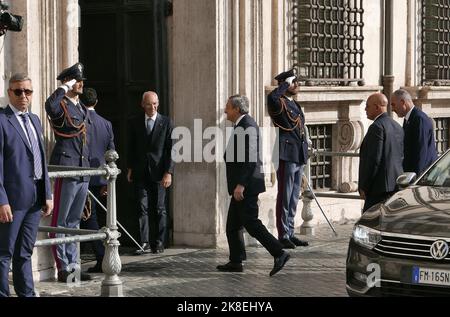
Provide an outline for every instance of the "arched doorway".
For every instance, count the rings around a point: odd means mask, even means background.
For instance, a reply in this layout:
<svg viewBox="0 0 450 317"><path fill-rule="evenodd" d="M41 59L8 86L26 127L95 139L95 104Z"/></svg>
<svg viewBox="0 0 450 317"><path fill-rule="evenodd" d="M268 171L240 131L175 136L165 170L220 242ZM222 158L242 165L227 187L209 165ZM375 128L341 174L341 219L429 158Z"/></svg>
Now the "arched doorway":
<svg viewBox="0 0 450 317"><path fill-rule="evenodd" d="M99 102L96 108L97 112L112 122L115 136L115 141L120 157L119 166L122 171L118 181L118 216L119 220L135 238L139 239L138 220L135 208L134 190L126 181L126 163L134 158L127 156L126 150L127 138L127 120L141 111L139 107L143 91L154 90L160 95L160 112L167 115L168 109L168 56L166 18L170 13L171 7L168 0L80 0L81 14L81 24L79 34L79 52L80 60L85 66L87 80L85 85L96 89L99 96ZM122 234L121 244L131 245L131 240Z"/></svg>

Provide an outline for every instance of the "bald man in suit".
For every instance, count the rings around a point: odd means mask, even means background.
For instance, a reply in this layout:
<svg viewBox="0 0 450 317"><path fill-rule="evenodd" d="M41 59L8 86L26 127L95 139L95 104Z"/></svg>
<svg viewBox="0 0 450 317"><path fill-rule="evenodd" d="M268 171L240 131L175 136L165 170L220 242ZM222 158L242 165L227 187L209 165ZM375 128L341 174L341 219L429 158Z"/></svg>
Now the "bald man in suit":
<svg viewBox="0 0 450 317"><path fill-rule="evenodd" d="M374 121L369 128L361 146L360 153L359 178L359 191L361 196L365 201L363 212L367 211L371 207L384 201L395 193L397 189L396 179L403 173L402 162L403 164L403 139L404 135L402 127L388 115L387 110L388 100L382 93L374 93L368 99L366 105L367 118Z"/></svg>

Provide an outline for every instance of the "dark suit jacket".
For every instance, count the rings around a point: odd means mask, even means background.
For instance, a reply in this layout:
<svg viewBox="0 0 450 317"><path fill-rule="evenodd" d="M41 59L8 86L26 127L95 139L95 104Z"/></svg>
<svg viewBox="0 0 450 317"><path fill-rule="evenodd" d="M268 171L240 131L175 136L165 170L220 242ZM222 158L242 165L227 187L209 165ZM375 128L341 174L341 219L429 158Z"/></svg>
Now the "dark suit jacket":
<svg viewBox="0 0 450 317"><path fill-rule="evenodd" d="M10 106L0 111L0 205L5 205L9 204L13 210L28 210L35 204L38 198L43 201L52 199L52 195L45 156L44 146L42 132L42 127L39 118L35 115L30 113L30 119L35 129L38 136L43 166L43 175L45 190L41 195L45 195L45 197L36 197L33 162L33 154L25 133Z"/></svg>
<svg viewBox="0 0 450 317"><path fill-rule="evenodd" d="M90 155L90 167L96 168L104 165L105 161L104 154L109 150L115 150L114 140L114 136L111 122L105 119L98 114L97 114L95 110L89 110L90 123L88 133L88 143ZM103 177L98 176L94 176L90 178L90 186L105 186L107 183Z"/></svg>
<svg viewBox="0 0 450 317"><path fill-rule="evenodd" d="M302 110L299 104L295 101L289 101L284 95L289 87L288 83L283 83L268 95L268 110L275 127L280 127L291 129L295 126L292 119L300 118L302 123L301 128L297 128L292 131L286 131L281 128L279 129L280 135L279 158L284 161L297 163L302 165L306 163L308 158L308 144L304 135L305 125L305 118ZM284 109L280 101L281 97L285 102L288 108Z"/></svg>
<svg viewBox="0 0 450 317"><path fill-rule="evenodd" d="M60 104L64 98L67 102L67 106L68 114L74 125L78 126L85 122L89 131L89 113L86 107L81 104L84 110L83 114L69 99L65 97L65 90L59 87L47 100L45 106L46 111L55 129L59 132L68 135L77 133L79 130L72 126L69 122L68 118L66 117ZM75 137L62 137L56 134L55 135L56 142L50 160L50 165L82 167L90 167L89 158L89 151L87 142L83 142L83 134Z"/></svg>
<svg viewBox="0 0 450 317"><path fill-rule="evenodd" d="M145 123L145 113L134 118L129 121L128 131L129 135L128 140L128 160L127 167L132 170L132 176L134 181L144 181L148 171L150 176L150 180L154 182L158 182L162 180L164 174L167 173L173 174L174 167L174 163L172 159L172 149L173 145L172 138L173 125L168 117L158 114L151 136L148 138Z"/></svg>
<svg viewBox="0 0 450 317"><path fill-rule="evenodd" d="M435 143L434 131L431 119L421 110L416 107L412 111L409 120L404 126L405 135L404 146L404 160L403 167L405 172L415 172L418 176L427 169L437 158L436 141Z"/></svg>
<svg viewBox="0 0 450 317"><path fill-rule="evenodd" d="M402 127L385 113L370 126L361 146L360 153L359 178L359 189L365 192L367 197L376 197L386 193L394 192L397 189L396 180L403 172L402 164L403 158L403 141L404 135Z"/></svg>
<svg viewBox="0 0 450 317"><path fill-rule="evenodd" d="M232 195L237 185L241 185L245 187L244 195L256 195L266 191L265 187L264 174L262 170L262 165L260 157L259 138L259 128L253 118L246 114L235 128L233 136L228 145L224 156L226 164L226 170L228 190L229 194Z"/></svg>

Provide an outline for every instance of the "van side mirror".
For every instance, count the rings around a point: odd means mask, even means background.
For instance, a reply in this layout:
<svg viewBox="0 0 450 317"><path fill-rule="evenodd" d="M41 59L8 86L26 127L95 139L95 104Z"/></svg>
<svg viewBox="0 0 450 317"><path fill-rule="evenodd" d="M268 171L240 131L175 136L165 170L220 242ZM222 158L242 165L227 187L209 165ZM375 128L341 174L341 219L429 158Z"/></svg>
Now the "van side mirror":
<svg viewBox="0 0 450 317"><path fill-rule="evenodd" d="M412 173L408 172L401 175L397 178L396 182L400 189L404 189L408 187L415 181L417 177L416 173Z"/></svg>

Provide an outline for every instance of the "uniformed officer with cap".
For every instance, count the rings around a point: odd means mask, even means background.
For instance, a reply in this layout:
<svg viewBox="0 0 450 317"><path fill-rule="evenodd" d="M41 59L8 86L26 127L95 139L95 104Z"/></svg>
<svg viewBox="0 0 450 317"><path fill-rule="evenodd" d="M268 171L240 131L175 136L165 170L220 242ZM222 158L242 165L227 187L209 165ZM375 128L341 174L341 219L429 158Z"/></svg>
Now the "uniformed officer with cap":
<svg viewBox="0 0 450 317"><path fill-rule="evenodd" d="M83 92L84 78L84 67L80 62L64 70L57 78L63 83L46 101L45 107L56 141L50 160L50 165L80 167L90 167L87 134L89 118L89 113L84 105L80 102L79 97ZM54 226L74 229L79 226L88 191L89 177L57 179L55 183L55 209L52 224ZM81 272L78 260L78 252L76 243L68 243L63 245L58 245L54 251L58 270L58 281L65 282L72 272ZM90 279L89 275L81 273L81 280ZM57 234L56 237L64 237L64 234Z"/></svg>
<svg viewBox="0 0 450 317"><path fill-rule="evenodd" d="M278 81L278 87L268 95L268 108L269 114L275 127L279 128L279 167L277 172L278 188L278 193L276 205L276 219L278 234L278 238L285 248L289 248L293 249L297 246L307 246L308 242L298 239L294 234L294 221L300 194L301 183L304 170L308 157L308 144L305 133L305 117L300 105L294 99L298 92L298 82L293 69L277 75L274 79Z"/></svg>

